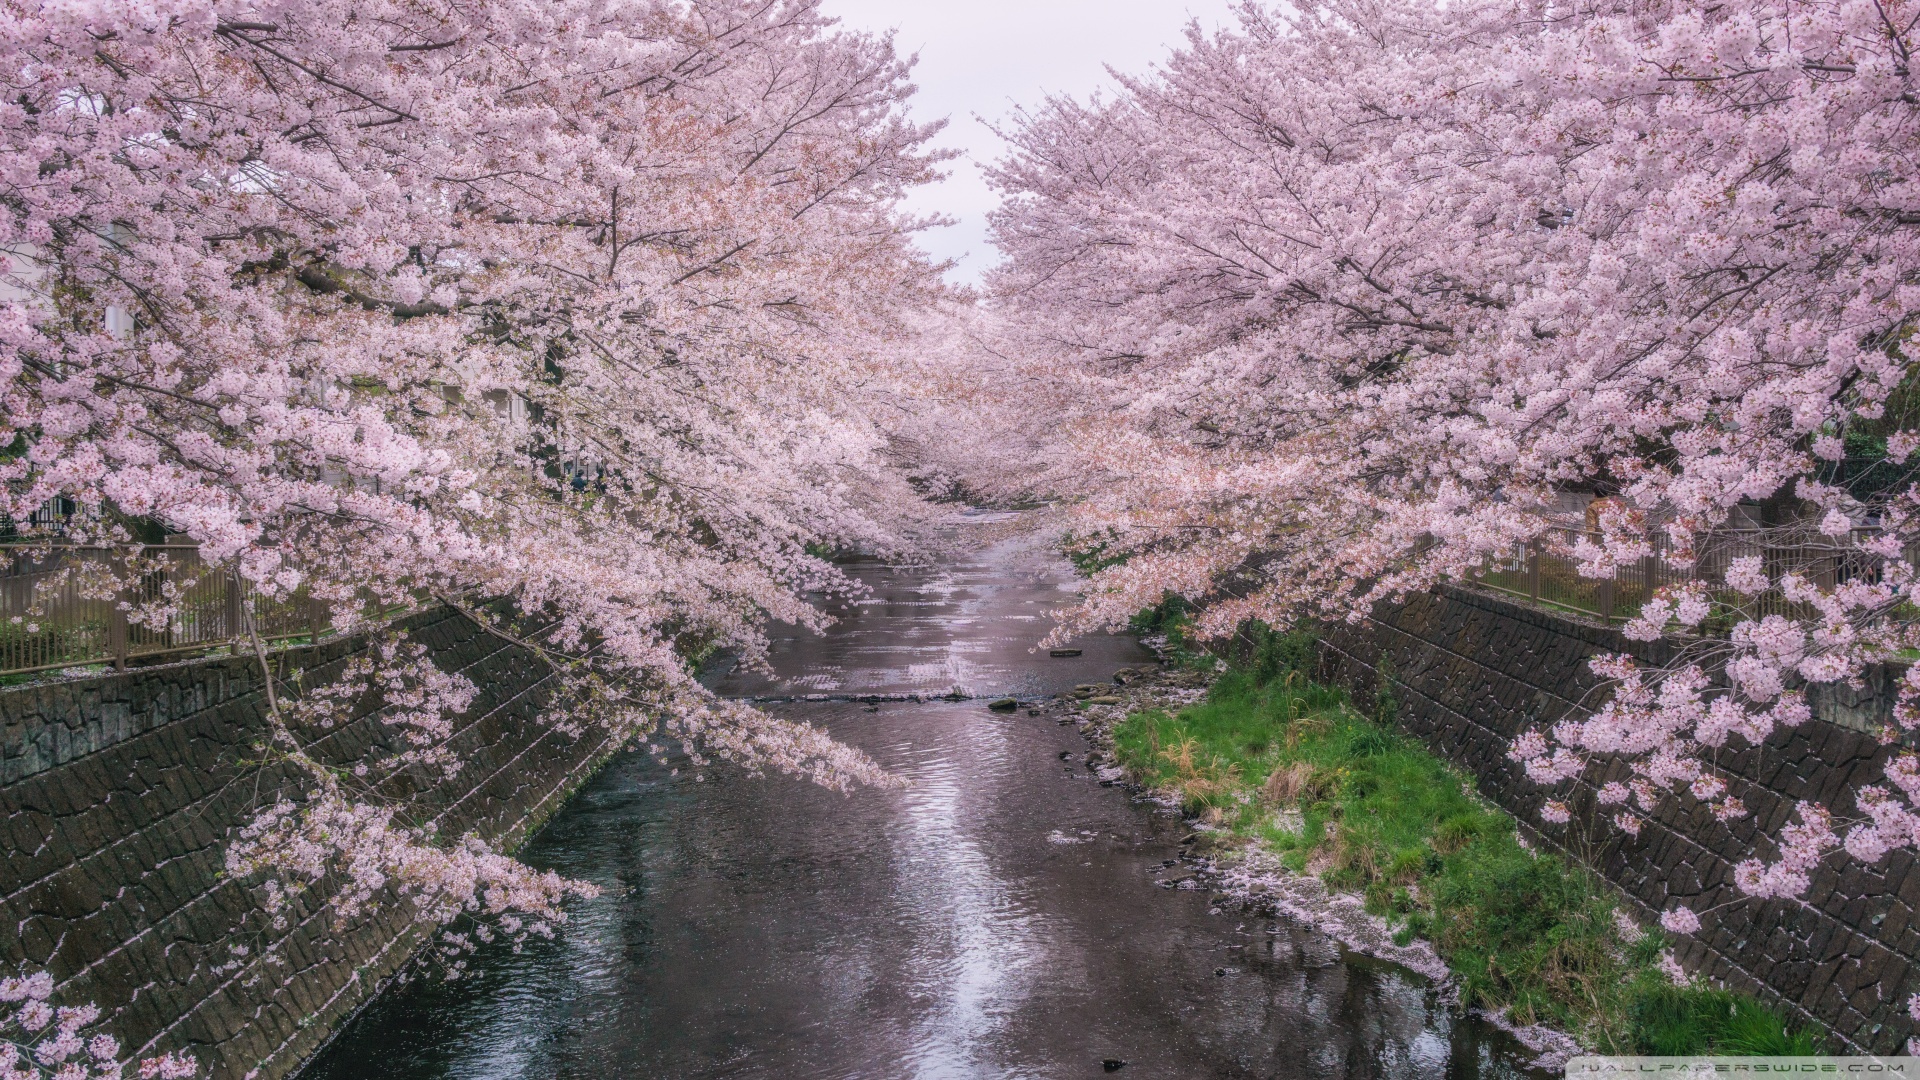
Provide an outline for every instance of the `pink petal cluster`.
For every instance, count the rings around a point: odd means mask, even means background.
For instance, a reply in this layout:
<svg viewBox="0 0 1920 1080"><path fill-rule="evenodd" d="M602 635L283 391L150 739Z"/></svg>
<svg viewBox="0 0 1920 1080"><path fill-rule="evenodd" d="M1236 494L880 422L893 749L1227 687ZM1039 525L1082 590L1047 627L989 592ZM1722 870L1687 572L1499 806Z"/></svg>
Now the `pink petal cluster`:
<svg viewBox="0 0 1920 1080"><path fill-rule="evenodd" d="M990 330L967 334L1018 374L995 407L1045 421L1050 440L1007 440L1002 460L968 464L1075 498L1076 530L1126 558L1099 573L1068 629L1117 625L1170 591L1202 604L1195 632L1225 635L1246 620L1363 619L1377 602L1517 564L1532 544L1550 545L1576 492L1593 531L1562 550L1589 580L1691 571L1698 580L1656 590L1626 624L1630 639L1683 635L1689 651L1668 670L1602 657L1593 669L1617 685L1595 713L1522 737L1512 754L1540 784L1568 784L1604 757L1632 773L1602 799L1619 827L1633 832L1669 798L1701 802L1723 821L1748 813L1712 752L1768 740L1807 719L1806 686L1850 681L1920 643L1906 612L1920 596L1920 492L1857 493L1834 479L1857 434L1906 461L1920 442L1887 407L1914 370L1904 345L1920 313L1920 186L1910 150L1920 122L1907 59L1920 44L1920 7L1911 0L1742 0L1706 5L1664 0L1556 13L1498 0L1314 0L1282 7L1243 6L1238 27L1191 34L1152 74L1127 77L1110 100L1052 100L1008 125L1013 151L991 173L1006 199L993 224L1006 261L988 277ZM1831 843L1803 835L1741 877L1766 895L1795 895ZM1856 857L1878 857L1915 840L1884 799L1841 826ZM1897 724L1920 729L1920 676L1909 676ZM1759 552L1809 551L1802 566ZM1912 792L1888 796L1911 815Z"/></svg>
<svg viewBox="0 0 1920 1080"><path fill-rule="evenodd" d="M1693 979L1680 964L1671 951L1667 950L1662 952L1656 963L1658 969L1673 985L1683 987L1691 985Z"/></svg>
<svg viewBox="0 0 1920 1080"><path fill-rule="evenodd" d="M1810 875L1824 857L1840 845L1840 840L1831 827L1832 819L1825 807L1802 801L1798 806L1798 822L1783 828L1779 840L1779 859L1771 864L1758 859L1745 860L1735 867L1735 882L1742 890L1753 896L1786 898L1802 896L1810 885Z"/></svg>
<svg viewBox="0 0 1920 1080"><path fill-rule="evenodd" d="M49 1004L56 988L52 978L43 971L0 979L0 1080L121 1080L127 1067L119 1059L119 1041L104 1032L86 1033L100 1021L102 1011L92 1003L60 1008ZM192 1057L169 1052L141 1060L135 1072L144 1079L187 1080L201 1073Z"/></svg>
<svg viewBox="0 0 1920 1080"><path fill-rule="evenodd" d="M1670 932L1680 934L1692 934L1700 929L1701 923L1696 913L1684 907L1675 907L1663 912L1660 918L1661 927Z"/></svg>
<svg viewBox="0 0 1920 1080"><path fill-rule="evenodd" d="M913 351L926 312L957 298L911 239L926 224L899 209L904 192L937 176L936 126L908 120L909 66L884 38L843 31L814 5L730 0L271 0L237 3L0 0L0 64L9 74L0 128L0 514L21 525L46 507L74 505L61 539L116 547L113 562L69 569L84 594L117 603L132 624L161 632L189 618L184 580L148 591L159 556L134 541L159 531L196 543L211 573L238 575L262 604L318 603L346 630L418 604L451 603L549 667L547 720L564 736L670 736L693 757L800 773L833 787L891 780L871 759L809 726L715 699L694 679L691 660L719 647L759 663L768 619L820 626L811 597L855 588L820 552L847 547L894 553L921 543L939 519L901 463L927 370ZM289 895L337 873L336 915L397 901L428 923L466 916L514 937L547 931L583 886L529 870L476 841L397 823L386 783L407 770L427 781L460 768L450 743L476 692L411 641L381 637L329 686L276 686L270 743L311 789L265 811L228 853L232 872L261 876L266 917L281 918ZM363 761L318 760L311 746L370 702L386 736ZM266 610L241 612L256 645ZM28 1004L18 1020L58 1026Z"/></svg>

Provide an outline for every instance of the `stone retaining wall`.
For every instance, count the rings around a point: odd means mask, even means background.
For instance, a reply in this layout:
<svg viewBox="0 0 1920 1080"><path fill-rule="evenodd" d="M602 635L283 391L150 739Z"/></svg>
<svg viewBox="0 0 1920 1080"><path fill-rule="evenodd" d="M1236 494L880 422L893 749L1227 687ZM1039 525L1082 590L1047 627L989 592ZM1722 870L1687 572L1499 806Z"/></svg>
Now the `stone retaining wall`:
<svg viewBox="0 0 1920 1080"><path fill-rule="evenodd" d="M0 873L0 915L15 932L0 943L0 971L26 964L48 969L59 982L58 1003L96 1002L127 1050L189 1050L218 1078L283 1077L306 1059L420 945L421 932L391 912L338 926L322 886L304 898L277 951L285 964L232 963L234 941L262 943L235 930L257 906L244 885L222 876L225 845L236 829L298 781L285 766L252 764L265 729L259 666L235 656L0 692L0 808L6 859ZM462 671L481 691L459 726L453 748L464 766L453 781L391 791L410 821L436 820L443 835L479 834L514 847L614 749L593 737L575 741L536 722L548 687L545 665L447 608L403 620L410 637L429 646L442 669ZM366 640L349 638L277 655L283 674L316 686L331 679ZM315 742L323 759L349 761L390 734L374 717L364 714Z"/></svg>
<svg viewBox="0 0 1920 1080"><path fill-rule="evenodd" d="M1582 829L1594 810L1595 784L1627 777L1624 765L1573 792L1574 821L1566 826L1543 825L1537 811L1548 792L1530 781L1505 752L1516 734L1596 704L1598 681L1585 662L1596 652L1633 652L1655 662L1662 658L1614 631L1467 589L1447 588L1378 610L1368 623L1329 631L1322 643L1323 676L1355 691L1357 700L1372 701L1384 657L1398 705L1397 722L1474 775L1482 791L1536 830L1531 835L1589 864L1653 915L1679 901L1696 910L1741 899L1730 875L1736 861L1773 852L1761 839L1789 821L1798 800L1816 800L1841 812L1853 809L1843 792L1880 778L1886 750L1868 733L1892 708L1891 674L1875 672L1866 692L1832 691L1810 697L1817 719L1774 736L1764 747L1718 751L1713 763L1753 814L1725 825L1700 808L1669 805L1633 838L1610 826ZM1916 1030L1904 1004L1920 987L1919 875L1910 852L1899 852L1874 867L1836 859L1816 876L1804 902L1744 900L1707 915L1701 933L1682 939L1676 950L1687 966L1816 1020L1851 1045L1877 1052L1897 1051Z"/></svg>

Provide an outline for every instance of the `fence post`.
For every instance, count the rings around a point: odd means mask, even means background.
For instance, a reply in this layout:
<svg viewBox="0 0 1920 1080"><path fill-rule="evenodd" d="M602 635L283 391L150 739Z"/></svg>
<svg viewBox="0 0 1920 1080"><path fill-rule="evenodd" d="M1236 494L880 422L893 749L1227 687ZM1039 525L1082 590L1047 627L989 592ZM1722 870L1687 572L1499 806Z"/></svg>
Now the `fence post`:
<svg viewBox="0 0 1920 1080"><path fill-rule="evenodd" d="M230 643L230 654L239 655L242 651L240 642L242 621L242 590L241 579L236 568L229 568L224 574L225 594L224 611L225 627Z"/></svg>
<svg viewBox="0 0 1920 1080"><path fill-rule="evenodd" d="M124 577L128 569L120 549L109 549L104 556L110 577L118 579L119 584L108 601L107 647L115 670L124 671L128 663L130 630L127 610L123 605L137 601L136 584Z"/></svg>
<svg viewBox="0 0 1920 1080"><path fill-rule="evenodd" d="M1527 570L1528 592L1530 601L1536 604L1540 601L1540 542L1537 538L1529 543Z"/></svg>
<svg viewBox="0 0 1920 1080"><path fill-rule="evenodd" d="M1601 578L1598 586L1600 614L1603 622L1611 622L1615 601L1615 577Z"/></svg>
<svg viewBox="0 0 1920 1080"><path fill-rule="evenodd" d="M122 604L130 599L130 591L123 589L117 592L110 604L110 613L108 629L108 643L115 670L124 671L128 664L130 632L128 614Z"/></svg>
<svg viewBox="0 0 1920 1080"><path fill-rule="evenodd" d="M310 595L307 602L310 637L312 643L317 644L323 631L324 626L328 620L328 613L327 608L323 601Z"/></svg>

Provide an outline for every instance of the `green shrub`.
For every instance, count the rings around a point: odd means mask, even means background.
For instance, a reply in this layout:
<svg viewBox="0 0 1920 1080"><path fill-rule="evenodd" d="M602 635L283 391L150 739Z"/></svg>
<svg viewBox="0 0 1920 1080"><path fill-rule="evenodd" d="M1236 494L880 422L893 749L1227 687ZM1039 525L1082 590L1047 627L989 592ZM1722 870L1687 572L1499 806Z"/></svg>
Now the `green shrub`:
<svg viewBox="0 0 1920 1080"><path fill-rule="evenodd" d="M1400 705L1398 694L1397 672L1390 657L1382 655L1377 662L1375 670L1375 685L1372 718L1382 725L1392 725L1398 718Z"/></svg>
<svg viewBox="0 0 1920 1080"><path fill-rule="evenodd" d="M23 666L69 662L79 665L97 661L107 654L108 627L105 621L61 622L49 618L30 633L25 624L10 624L0 621L0 654L17 661Z"/></svg>
<svg viewBox="0 0 1920 1080"><path fill-rule="evenodd" d="M1248 663L1242 665L1259 685L1263 685L1290 674L1297 675L1303 679L1310 678L1317 668L1318 656L1318 633L1310 627L1302 627L1284 632L1276 631L1262 623L1254 622L1243 629L1241 636L1250 643Z"/></svg>
<svg viewBox="0 0 1920 1080"><path fill-rule="evenodd" d="M1588 873L1553 855L1536 856L1522 848L1510 830L1478 835L1444 860L1441 871L1428 881L1428 907L1408 920L1417 931L1430 938L1459 976L1465 1001L1490 1008L1508 1007L1520 1023L1544 1021L1563 1028L1582 1028L1618 1049L1626 1020L1625 985L1657 958L1661 939L1652 934L1633 947L1622 940L1615 922L1615 905Z"/></svg>
<svg viewBox="0 0 1920 1080"><path fill-rule="evenodd" d="M1733 1056L1810 1056L1820 1052L1819 1040L1811 1033L1791 1028L1778 1013L1751 998L1725 990L1700 987L1683 988L1649 980L1638 988L1631 1006L1632 1050L1645 1055L1674 1055L1709 1053Z"/></svg>
<svg viewBox="0 0 1920 1080"><path fill-rule="evenodd" d="M1129 622L1131 632L1141 634L1167 633L1172 641L1180 638L1184 629L1189 622L1190 606L1182 597L1169 593L1156 605L1136 613Z"/></svg>
<svg viewBox="0 0 1920 1080"><path fill-rule="evenodd" d="M1114 549L1114 533L1104 537L1080 537L1070 534L1062 539L1062 549L1080 576L1088 577L1110 567L1124 564L1130 556L1130 553L1118 552Z"/></svg>

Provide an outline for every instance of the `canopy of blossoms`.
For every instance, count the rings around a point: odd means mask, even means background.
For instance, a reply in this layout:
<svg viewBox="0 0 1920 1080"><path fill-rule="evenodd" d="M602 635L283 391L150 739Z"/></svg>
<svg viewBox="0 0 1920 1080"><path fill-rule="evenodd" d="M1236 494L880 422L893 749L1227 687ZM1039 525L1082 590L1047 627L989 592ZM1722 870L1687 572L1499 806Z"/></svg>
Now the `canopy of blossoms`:
<svg viewBox="0 0 1920 1080"><path fill-rule="evenodd" d="M907 68L886 39L838 31L811 0L0 0L0 276L0 500L16 524L57 498L77 507L64 541L126 545L158 529L185 536L219 572L236 572L268 598L309 596L331 607L335 626L418 603L452 602L547 658L561 678L554 723L683 740L691 752L798 772L835 786L885 779L873 762L812 728L713 700L692 680L688 658L718 646L757 656L764 620L817 621L805 594L847 586L817 551L852 545L895 551L912 542L928 515L889 456L901 349L916 311L948 294L897 204L904 191L937 175L932 126L906 121ZM270 809L234 850L229 864L289 889L343 869L348 907L400 890L432 922L463 912L539 927L573 886L498 857L473 841L403 830L369 793L393 770L458 768L441 745L474 689L391 640L335 694L272 702L275 747L312 779L307 800ZM380 692L406 751L340 775L305 757L306 734L340 717L347 692ZM177 615L168 596L129 612L133 621L161 628Z"/></svg>
<svg viewBox="0 0 1920 1080"><path fill-rule="evenodd" d="M1574 550L1586 574L1603 578L1654 553L1686 568L1756 506L1838 554L1849 571L1825 579L1738 557L1713 579L1664 591L1628 626L1630 637L1692 637L1679 665L1656 673L1617 657L1596 664L1618 690L1599 712L1520 739L1513 753L1541 783L1566 784L1604 757L1628 760L1634 779L1600 791L1609 818L1630 832L1664 799L1701 800L1724 818L1746 813L1711 766L1714 752L1804 721L1806 685L1849 680L1919 644L1911 618L1920 497L1906 480L1862 496L1835 482L1834 463L1861 446L1895 469L1920 446L1909 343L1920 308L1920 88L1911 65L1920 6L1907 0L1738 0L1710 5L1650 0L1310 0L1280 8L1246 4L1236 29L1201 35L1107 101L1052 100L1011 124L995 235L1009 258L988 282L1005 334L1022 342L1023 371L1057 385L1051 458L998 463L1082 498L1083 529L1132 557L1102 573L1073 626L1115 625L1169 591L1206 602L1199 629L1224 634L1245 619L1360 618L1374 602L1473 574L1547 532L1556 495L1595 493L1598 536ZM1737 875L1754 896L1795 897L1837 846L1869 862L1920 840L1920 763L1894 750L1885 777L1834 807L1813 807ZM1889 742L1920 716L1903 703Z"/></svg>

